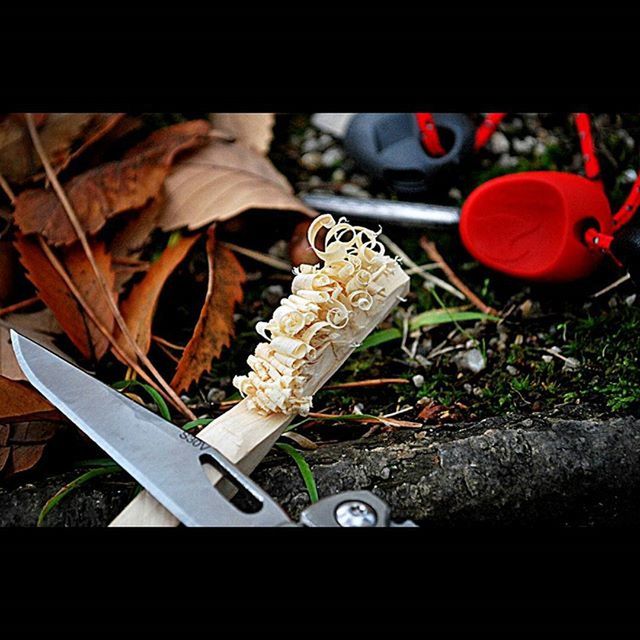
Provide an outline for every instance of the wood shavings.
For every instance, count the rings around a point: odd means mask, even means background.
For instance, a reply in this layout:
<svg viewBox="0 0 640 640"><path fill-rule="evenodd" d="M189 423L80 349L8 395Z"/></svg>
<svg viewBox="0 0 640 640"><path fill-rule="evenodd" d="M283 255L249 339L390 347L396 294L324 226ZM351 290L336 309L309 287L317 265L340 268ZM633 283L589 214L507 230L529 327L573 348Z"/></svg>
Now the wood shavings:
<svg viewBox="0 0 640 640"><path fill-rule="evenodd" d="M256 331L266 342L260 343L247 361L251 371L246 375L234 377L233 384L248 401L249 408L263 415L275 413L307 415L311 409L312 397L304 393L305 384L309 378L309 370L324 350L341 341L341 333L353 326L361 326L367 314L384 294L384 289L378 282L395 267L395 260L385 254L385 246L377 240L380 232L349 224L345 218L335 219L329 214L315 218L308 230L308 242L322 262L324 266L303 264L294 269L291 294L284 298L269 320L256 324ZM324 248L319 248L315 242L322 229L327 230Z"/></svg>

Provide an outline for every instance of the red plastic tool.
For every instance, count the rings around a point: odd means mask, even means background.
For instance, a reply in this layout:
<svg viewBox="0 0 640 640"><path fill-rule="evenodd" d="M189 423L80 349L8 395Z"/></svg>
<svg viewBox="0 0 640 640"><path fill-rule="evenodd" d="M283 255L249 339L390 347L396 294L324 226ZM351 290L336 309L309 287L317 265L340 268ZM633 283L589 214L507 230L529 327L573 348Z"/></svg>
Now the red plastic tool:
<svg viewBox="0 0 640 640"><path fill-rule="evenodd" d="M462 208L460 220L460 233L467 250L478 260L491 268L513 276L532 280L560 282L574 280L589 275L602 259L603 254L588 247L584 239L585 232L592 227L610 235L613 229L613 220L609 203L600 185L581 176L561 172L541 171L509 175L491 180L477 188L469 197Z"/></svg>
<svg viewBox="0 0 640 640"><path fill-rule="evenodd" d="M460 218L460 233L467 250L479 261L494 269L515 277L548 282L565 282L588 276L597 266L604 255L609 254L619 263L618 259L612 251L613 233L631 218L640 204L640 178L635 184L631 194L619 212L613 215L599 178L600 169L591 132L589 115L582 113L574 115L585 166L585 177L562 172L547 171L519 173L490 180L472 193L463 206Z"/></svg>

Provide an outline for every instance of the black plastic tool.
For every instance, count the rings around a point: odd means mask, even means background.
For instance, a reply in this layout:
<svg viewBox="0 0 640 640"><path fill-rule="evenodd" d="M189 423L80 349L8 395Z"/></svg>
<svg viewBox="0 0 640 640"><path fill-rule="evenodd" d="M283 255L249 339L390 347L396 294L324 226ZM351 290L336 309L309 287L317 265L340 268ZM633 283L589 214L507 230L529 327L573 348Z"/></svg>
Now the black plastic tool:
<svg viewBox="0 0 640 640"><path fill-rule="evenodd" d="M344 140L345 149L363 169L372 175L387 182L399 195L409 198L420 197L432 189L435 184L440 184L449 176L453 176L460 165L474 150L475 127L467 115L459 113L433 113L433 119L446 154L437 157L429 154L423 145L418 124L414 113L359 113L350 121Z"/></svg>

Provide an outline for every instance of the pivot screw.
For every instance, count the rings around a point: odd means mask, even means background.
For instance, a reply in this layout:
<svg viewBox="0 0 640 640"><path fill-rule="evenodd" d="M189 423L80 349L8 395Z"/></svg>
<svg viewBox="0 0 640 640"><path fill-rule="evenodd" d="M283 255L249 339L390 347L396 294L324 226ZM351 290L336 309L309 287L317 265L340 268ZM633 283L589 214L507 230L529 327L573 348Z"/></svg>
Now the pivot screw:
<svg viewBox="0 0 640 640"><path fill-rule="evenodd" d="M341 503L336 509L335 514L336 520L341 527L372 527L376 525L378 519L375 511L371 506L364 502L357 500L352 500Z"/></svg>

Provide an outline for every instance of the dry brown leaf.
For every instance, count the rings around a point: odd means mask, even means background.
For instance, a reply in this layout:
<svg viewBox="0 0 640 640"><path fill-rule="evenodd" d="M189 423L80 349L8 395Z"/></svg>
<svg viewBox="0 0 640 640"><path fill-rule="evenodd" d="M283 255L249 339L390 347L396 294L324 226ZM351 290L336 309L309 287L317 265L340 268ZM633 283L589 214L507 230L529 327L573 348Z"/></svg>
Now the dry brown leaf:
<svg viewBox="0 0 640 640"><path fill-rule="evenodd" d="M15 242L22 263L27 271L27 276L37 289L39 297L52 311L63 330L85 358L101 359L110 344L107 339L87 316L76 300L72 293L50 262L35 239L19 235ZM81 246L77 244L62 251L61 260L75 285L91 307L96 316L108 330L112 333L115 321L109 305L97 283L93 270ZM115 275L110 254L108 254L103 243L93 242L92 249L96 262L111 290L114 288Z"/></svg>
<svg viewBox="0 0 640 640"><path fill-rule="evenodd" d="M178 152L203 144L210 126L206 121L198 120L167 127L152 134L147 140L131 150L123 160L106 163L73 178L64 187L80 223L87 234L95 234L103 227L107 220L126 211L143 207L158 194L166 177L171 163ZM50 190L40 189L30 189L22 192L17 198L14 216L15 222L24 234L38 233L44 236L50 244L55 246L71 244L77 240L76 234L56 194Z"/></svg>
<svg viewBox="0 0 640 640"><path fill-rule="evenodd" d="M0 471L3 477L7 478L13 475L33 468L41 459L47 444L60 429L60 424L56 422L38 422L26 422L10 425L0 425Z"/></svg>
<svg viewBox="0 0 640 640"><path fill-rule="evenodd" d="M76 113L58 114L35 114L47 117L35 119L44 148L55 170L59 171L66 167L70 160L78 156L117 125L125 114ZM42 177L42 164L28 133L25 120L22 114L15 114L4 119L0 124L0 173L10 182L21 184L29 178L36 179Z"/></svg>
<svg viewBox="0 0 640 640"><path fill-rule="evenodd" d="M132 335L144 353L148 352L151 342L151 328L158 300L163 287L169 277L184 258L200 236L183 237L174 245L165 249L160 258L152 264L142 280L133 287L128 297L121 305L121 313ZM119 345L127 353L133 358L133 352L128 342L119 331L115 334Z"/></svg>
<svg viewBox="0 0 640 640"><path fill-rule="evenodd" d="M241 143L212 138L208 145L196 153L178 162L166 180L167 203L163 209L159 224L163 230L168 231L184 227L194 230L208 225L213 222L227 220L250 209L288 210L313 217L317 213L306 206L293 195L293 190L285 177L279 173L268 159Z"/></svg>
<svg viewBox="0 0 640 640"><path fill-rule="evenodd" d="M135 263L137 262L145 245L153 232L158 226L158 222L164 201L162 188L157 197L140 210L132 213L128 218L125 224L115 234L109 245L109 250L114 261L114 267L116 271L116 291L121 291L130 278L140 270Z"/></svg>
<svg viewBox="0 0 640 640"><path fill-rule="evenodd" d="M228 132L238 141L252 148L264 156L268 153L273 137L273 129L275 122L275 114L271 113L210 113L209 118L214 128Z"/></svg>
<svg viewBox="0 0 640 640"><path fill-rule="evenodd" d="M31 387L25 383L0 376L0 423L15 422L22 422L30 420L48 419L59 416L57 410L51 405L37 392Z"/></svg>
<svg viewBox="0 0 640 640"><path fill-rule="evenodd" d="M236 303L240 302L243 297L242 285L246 279L246 275L240 263L230 250L216 242L215 227L211 226L207 234L207 253L209 269L208 289L202 309L192 337L183 352L171 385L178 392L185 390L206 371L210 371L213 359L218 358L223 348L230 346L234 330L233 315Z"/></svg>
<svg viewBox="0 0 640 640"><path fill-rule="evenodd" d="M40 311L32 313L16 313L10 314L0 319L0 375L13 380L26 380L15 356L11 343L9 329L12 328L57 354L68 359L69 357L60 350L55 343L56 339L64 334L51 310L46 308Z"/></svg>
<svg viewBox="0 0 640 640"><path fill-rule="evenodd" d="M292 265L297 267L301 264L316 264L320 262L320 259L309 243L308 238L308 231L311 221L309 220L303 220L297 224L293 231L289 244L289 254ZM323 246L324 241L326 234L326 229L322 228L317 235L319 246Z"/></svg>

